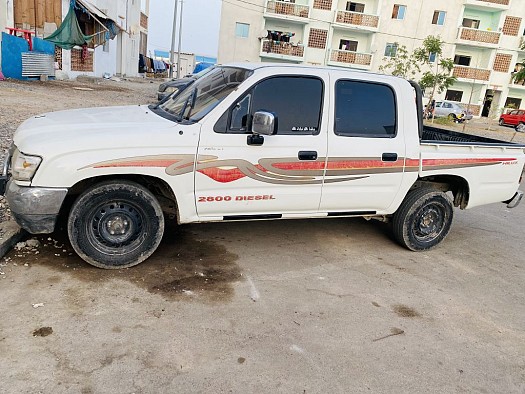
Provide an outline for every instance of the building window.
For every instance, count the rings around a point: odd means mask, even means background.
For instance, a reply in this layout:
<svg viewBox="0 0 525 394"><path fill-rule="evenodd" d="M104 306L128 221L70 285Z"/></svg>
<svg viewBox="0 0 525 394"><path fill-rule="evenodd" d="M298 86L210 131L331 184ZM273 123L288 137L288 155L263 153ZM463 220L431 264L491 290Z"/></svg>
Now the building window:
<svg viewBox="0 0 525 394"><path fill-rule="evenodd" d="M308 46L312 48L324 49L326 46L328 32L327 30L317 29L311 28L309 34Z"/></svg>
<svg viewBox="0 0 525 394"><path fill-rule="evenodd" d="M384 137L393 137L396 133L396 106L394 93L390 87L380 84L346 80L340 80L336 82L335 101L335 124L334 131L336 135L350 137L373 137L377 138ZM379 112L377 108L381 109Z"/></svg>
<svg viewBox="0 0 525 394"><path fill-rule="evenodd" d="M432 24L439 25L441 26L444 25L446 12L444 11L434 11L432 22Z"/></svg>
<svg viewBox="0 0 525 394"><path fill-rule="evenodd" d="M462 91L452 90L447 90L445 97L445 100L460 102L461 102L462 97L463 93Z"/></svg>
<svg viewBox="0 0 525 394"><path fill-rule="evenodd" d="M344 39L341 39L340 42L339 46L339 50L350 51L355 52L357 51L358 43L357 41L348 40Z"/></svg>
<svg viewBox="0 0 525 394"><path fill-rule="evenodd" d="M522 99L510 97L509 96L506 100L505 104L505 108L514 108L518 109L520 108Z"/></svg>
<svg viewBox="0 0 525 394"><path fill-rule="evenodd" d="M392 19L397 19L402 20L405 18L406 10L407 7L404 5L395 4L393 8L392 17Z"/></svg>
<svg viewBox="0 0 525 394"><path fill-rule="evenodd" d="M471 61L471 57L470 56L456 55L455 54L454 60L454 64L459 65L466 66L470 66Z"/></svg>
<svg viewBox="0 0 525 394"><path fill-rule="evenodd" d="M236 22L236 28L235 33L236 37L244 38L248 38L249 34L249 29L250 25L248 24Z"/></svg>
<svg viewBox="0 0 525 394"><path fill-rule="evenodd" d="M434 63L436 60L436 53L433 53L433 52L429 54L429 61L430 63Z"/></svg>
<svg viewBox="0 0 525 394"><path fill-rule="evenodd" d="M103 45L103 52L109 53L109 41L105 41Z"/></svg>
<svg viewBox="0 0 525 394"><path fill-rule="evenodd" d="M348 11L355 12L364 13L365 4L352 2L347 2L346 6L346 10Z"/></svg>
<svg viewBox="0 0 525 394"><path fill-rule="evenodd" d="M386 46L384 56L389 57L395 57L397 52L398 44L396 43L387 43Z"/></svg>
<svg viewBox="0 0 525 394"><path fill-rule="evenodd" d="M463 18L462 25L464 27L468 28L479 29L480 21L481 20L477 20L468 18Z"/></svg>

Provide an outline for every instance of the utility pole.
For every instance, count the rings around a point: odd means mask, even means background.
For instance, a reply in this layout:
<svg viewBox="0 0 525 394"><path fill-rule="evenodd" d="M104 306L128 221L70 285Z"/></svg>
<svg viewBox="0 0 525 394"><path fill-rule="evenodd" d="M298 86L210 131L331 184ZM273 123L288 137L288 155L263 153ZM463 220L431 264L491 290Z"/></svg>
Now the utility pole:
<svg viewBox="0 0 525 394"><path fill-rule="evenodd" d="M181 50L182 32L183 12L183 10L184 0L181 0L180 20L179 25L178 49L177 54L177 78L180 78L180 60Z"/></svg>
<svg viewBox="0 0 525 394"><path fill-rule="evenodd" d="M175 62L174 58L176 34L177 22L178 0L175 0L174 12L173 25L172 38L170 56L170 65L169 78L173 78L173 66Z"/></svg>

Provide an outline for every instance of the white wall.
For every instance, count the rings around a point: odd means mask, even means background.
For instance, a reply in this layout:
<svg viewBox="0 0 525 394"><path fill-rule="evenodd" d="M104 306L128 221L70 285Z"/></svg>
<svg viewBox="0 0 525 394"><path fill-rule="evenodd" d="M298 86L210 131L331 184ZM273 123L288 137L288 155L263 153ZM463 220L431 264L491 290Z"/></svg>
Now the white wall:
<svg viewBox="0 0 525 394"><path fill-rule="evenodd" d="M13 27L14 25L13 4L13 0L0 0L0 26L1 32L7 32L5 28L8 27ZM1 33L0 35L0 66L1 64Z"/></svg>

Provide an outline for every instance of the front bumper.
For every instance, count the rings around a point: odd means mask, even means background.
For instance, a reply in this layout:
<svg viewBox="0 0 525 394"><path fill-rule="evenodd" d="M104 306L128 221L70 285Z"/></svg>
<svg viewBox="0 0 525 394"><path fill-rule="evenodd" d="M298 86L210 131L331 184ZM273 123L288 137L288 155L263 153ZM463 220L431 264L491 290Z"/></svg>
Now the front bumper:
<svg viewBox="0 0 525 394"><path fill-rule="evenodd" d="M54 231L57 218L65 198L68 192L67 188L51 188L29 187L22 187L17 185L11 180L7 184L6 198L14 218L21 227L30 233L35 234L39 234L50 233Z"/></svg>

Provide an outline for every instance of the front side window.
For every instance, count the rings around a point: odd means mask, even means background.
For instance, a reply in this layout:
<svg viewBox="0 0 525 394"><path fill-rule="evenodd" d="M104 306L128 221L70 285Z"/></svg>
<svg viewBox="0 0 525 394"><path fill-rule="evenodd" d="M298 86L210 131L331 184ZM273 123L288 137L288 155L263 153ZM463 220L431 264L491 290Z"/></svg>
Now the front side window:
<svg viewBox="0 0 525 394"><path fill-rule="evenodd" d="M385 51L384 56L389 57L395 57L397 53L397 49L398 45L397 43L387 43L385 49Z"/></svg>
<svg viewBox="0 0 525 394"><path fill-rule="evenodd" d="M281 76L269 78L258 83L243 96L223 115L214 128L217 133L249 133L251 128L251 121L255 112L260 111L266 111L274 113L277 119L277 135L307 135L318 134L320 125L323 97L324 92L323 83L319 78L309 77Z"/></svg>
<svg viewBox="0 0 525 394"><path fill-rule="evenodd" d="M348 80L340 80L336 82L335 95L335 134L340 136L378 138L387 138L396 136L396 102L394 92L389 86L381 84Z"/></svg>
<svg viewBox="0 0 525 394"><path fill-rule="evenodd" d="M392 16L392 20L393 19L403 20L405 18L406 10L406 5L403 5L395 4L393 8Z"/></svg>
<svg viewBox="0 0 525 394"><path fill-rule="evenodd" d="M251 71L245 69L229 67L218 67L214 68L177 96L162 103L157 107L163 112L174 117L177 122L196 122L200 120L251 75Z"/></svg>
<svg viewBox="0 0 525 394"><path fill-rule="evenodd" d="M439 25L441 26L444 25L446 12L444 11L434 11L432 22L432 24Z"/></svg>

